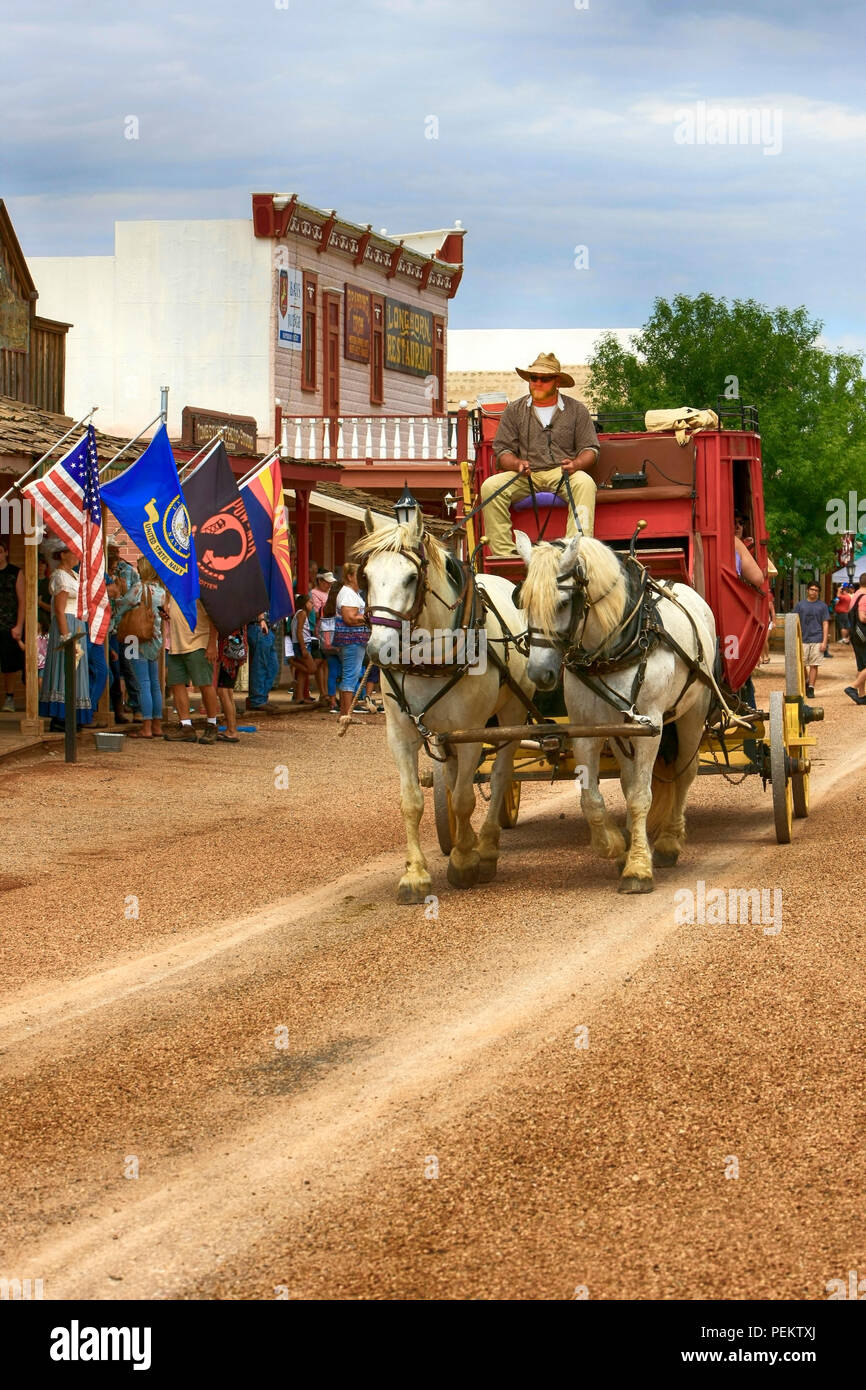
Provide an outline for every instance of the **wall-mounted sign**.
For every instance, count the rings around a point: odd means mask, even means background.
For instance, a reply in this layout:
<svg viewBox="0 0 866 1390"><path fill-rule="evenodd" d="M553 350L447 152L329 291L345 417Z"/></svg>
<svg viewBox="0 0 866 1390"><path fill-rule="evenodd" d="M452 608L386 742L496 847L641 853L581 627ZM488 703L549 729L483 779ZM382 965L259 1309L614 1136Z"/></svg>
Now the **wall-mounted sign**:
<svg viewBox="0 0 866 1390"><path fill-rule="evenodd" d="M387 369L420 376L427 376L433 372L433 313L387 298L386 303L385 348L385 365Z"/></svg>
<svg viewBox="0 0 866 1390"><path fill-rule="evenodd" d="M346 282L345 288L344 337L344 355L347 359L369 364L371 347L371 292L358 289Z"/></svg>
<svg viewBox="0 0 866 1390"><path fill-rule="evenodd" d="M257 423L255 418L236 416L216 411L210 411L194 407L184 407L182 413L182 428L181 447L188 449L200 448L214 438L222 426L226 427L222 438L229 454L245 454L253 456L257 453Z"/></svg>
<svg viewBox="0 0 866 1390"><path fill-rule="evenodd" d="M277 345L292 350L300 351L302 343L302 332L301 309L303 297L303 278L300 270L280 267L277 271Z"/></svg>

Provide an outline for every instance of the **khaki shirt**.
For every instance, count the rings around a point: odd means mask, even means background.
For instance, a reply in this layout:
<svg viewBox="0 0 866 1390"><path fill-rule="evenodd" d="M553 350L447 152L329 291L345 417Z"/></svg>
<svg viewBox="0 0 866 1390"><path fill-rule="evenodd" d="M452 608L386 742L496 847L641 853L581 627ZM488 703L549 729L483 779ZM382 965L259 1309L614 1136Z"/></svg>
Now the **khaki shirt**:
<svg viewBox="0 0 866 1390"><path fill-rule="evenodd" d="M208 646L211 637L212 627L211 621L200 599L196 603L197 621L195 631L191 631L176 601L171 601L170 614L170 649L173 654L183 654L200 649L205 650Z"/></svg>
<svg viewBox="0 0 866 1390"><path fill-rule="evenodd" d="M574 398L559 394L558 406L547 430L542 426L532 405L531 395L507 404L492 445L498 462L504 452L510 452L529 462L532 471L549 469L560 466L564 458L576 458L583 449L599 450L598 439L587 407Z"/></svg>

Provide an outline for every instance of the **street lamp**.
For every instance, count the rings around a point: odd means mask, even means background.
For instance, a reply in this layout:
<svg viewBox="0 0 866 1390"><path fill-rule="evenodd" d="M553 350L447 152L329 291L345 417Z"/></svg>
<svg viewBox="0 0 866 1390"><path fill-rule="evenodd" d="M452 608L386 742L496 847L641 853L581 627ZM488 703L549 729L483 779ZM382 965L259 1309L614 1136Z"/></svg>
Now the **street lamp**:
<svg viewBox="0 0 866 1390"><path fill-rule="evenodd" d="M407 481L404 479L404 491L395 504L395 514L399 523L407 526L414 518L418 503L409 490Z"/></svg>
<svg viewBox="0 0 866 1390"><path fill-rule="evenodd" d="M456 497L449 491L444 496L443 500L447 513L450 513L456 509Z"/></svg>

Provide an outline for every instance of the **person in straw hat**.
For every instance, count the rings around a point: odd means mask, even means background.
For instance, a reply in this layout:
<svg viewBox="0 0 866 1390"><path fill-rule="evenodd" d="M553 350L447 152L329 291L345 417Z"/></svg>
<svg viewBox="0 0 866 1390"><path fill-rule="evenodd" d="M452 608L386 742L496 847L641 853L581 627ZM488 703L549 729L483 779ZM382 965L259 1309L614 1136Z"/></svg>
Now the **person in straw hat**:
<svg viewBox="0 0 866 1390"><path fill-rule="evenodd" d="M558 491L566 501L562 477L567 474L583 532L591 536L593 529L596 485L589 472L599 453L598 439L587 407L578 400L561 394L560 388L574 386L574 379L564 371L554 354L541 353L527 369L516 368L518 375L529 383L530 394L506 405L493 444L499 472L483 482L481 492L485 528L492 555L507 556L515 554L510 518L510 504L529 495L529 473L536 490ZM514 484L489 501L490 494L501 488L510 474ZM567 535L575 534L576 524L569 505Z"/></svg>

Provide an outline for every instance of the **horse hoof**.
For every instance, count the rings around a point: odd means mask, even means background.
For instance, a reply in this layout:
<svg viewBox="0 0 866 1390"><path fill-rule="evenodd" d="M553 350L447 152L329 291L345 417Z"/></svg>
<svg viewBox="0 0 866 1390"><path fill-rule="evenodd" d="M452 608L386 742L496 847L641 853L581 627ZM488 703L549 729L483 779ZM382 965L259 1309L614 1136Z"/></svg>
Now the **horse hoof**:
<svg viewBox="0 0 866 1390"><path fill-rule="evenodd" d="M631 876L621 878L618 887L618 892L626 894L639 894L652 892L654 888L654 884L652 878L644 879Z"/></svg>
<svg viewBox="0 0 866 1390"><path fill-rule="evenodd" d="M447 870L447 879L452 886L465 889L475 886L480 879L481 863L477 861L466 866L461 867L454 865L450 859Z"/></svg>
<svg viewBox="0 0 866 1390"><path fill-rule="evenodd" d="M677 864L679 856L679 850L661 850L655 849L653 852L653 863L654 867L668 868L673 867Z"/></svg>
<svg viewBox="0 0 866 1390"><path fill-rule="evenodd" d="M432 881L425 885L401 879L397 891L397 902L401 905L416 905L424 903L432 888Z"/></svg>

